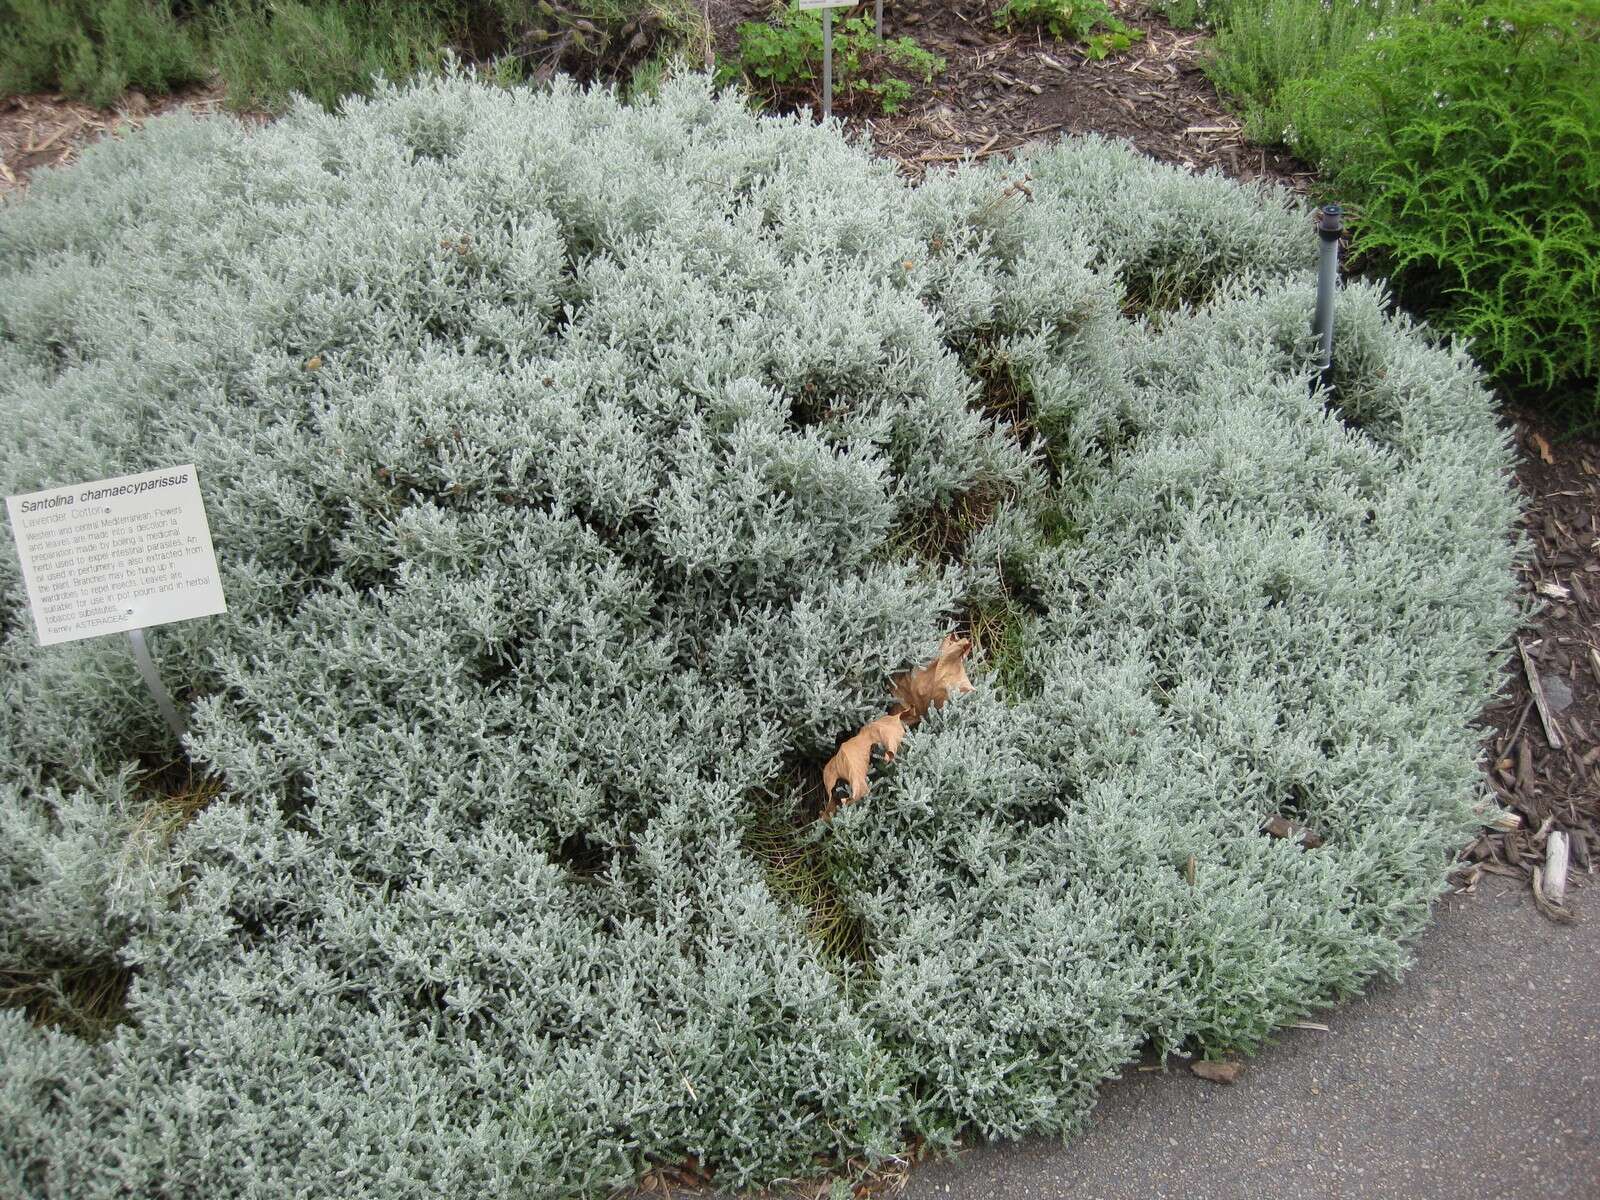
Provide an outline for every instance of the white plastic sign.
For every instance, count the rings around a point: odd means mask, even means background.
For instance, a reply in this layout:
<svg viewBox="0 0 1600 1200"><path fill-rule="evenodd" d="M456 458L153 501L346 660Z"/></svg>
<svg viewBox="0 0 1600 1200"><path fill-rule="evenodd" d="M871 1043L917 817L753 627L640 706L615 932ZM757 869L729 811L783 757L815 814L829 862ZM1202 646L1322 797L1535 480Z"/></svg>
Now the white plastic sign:
<svg viewBox="0 0 1600 1200"><path fill-rule="evenodd" d="M192 464L8 497L7 509L41 646L219 614L227 609L195 469Z"/></svg>
<svg viewBox="0 0 1600 1200"><path fill-rule="evenodd" d="M799 9L804 10L844 7L850 7L861 0L797 0Z"/></svg>

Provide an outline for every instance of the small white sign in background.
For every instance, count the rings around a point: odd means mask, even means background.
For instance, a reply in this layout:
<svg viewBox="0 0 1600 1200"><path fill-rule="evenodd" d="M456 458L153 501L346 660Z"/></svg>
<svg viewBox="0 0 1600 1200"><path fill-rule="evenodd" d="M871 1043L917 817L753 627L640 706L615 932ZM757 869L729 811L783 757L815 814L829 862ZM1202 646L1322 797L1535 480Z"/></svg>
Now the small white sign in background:
<svg viewBox="0 0 1600 1200"><path fill-rule="evenodd" d="M849 7L861 0L797 0L799 9L803 10L844 7Z"/></svg>
<svg viewBox="0 0 1600 1200"><path fill-rule="evenodd" d="M226 606L195 468L192 464L8 497L7 509L41 646L224 613Z"/></svg>

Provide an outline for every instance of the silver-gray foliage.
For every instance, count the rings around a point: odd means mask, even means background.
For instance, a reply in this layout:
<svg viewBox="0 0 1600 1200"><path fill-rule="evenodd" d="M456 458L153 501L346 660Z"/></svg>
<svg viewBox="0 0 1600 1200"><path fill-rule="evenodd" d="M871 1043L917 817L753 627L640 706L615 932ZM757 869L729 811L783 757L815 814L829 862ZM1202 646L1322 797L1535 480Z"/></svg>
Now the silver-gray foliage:
<svg viewBox="0 0 1600 1200"><path fill-rule="evenodd" d="M160 629L155 651L192 713L191 760L225 780L224 793L164 850L138 832L147 768L175 757L120 638L37 649L12 555L0 558L0 972L114 958L134 970L127 1024L92 1044L0 1011L0 1192L49 1197L584 1197L693 1156L737 1188L958 1136L1068 1130L1141 1044L1239 1046L1401 964L1479 799L1472 726L1511 626L1508 449L1472 363L1391 313L1376 287L1349 286L1340 299L1339 407L1310 392L1311 229L1279 195L1159 166L1092 138L913 185L828 131L756 116L691 79L638 108L564 86L539 96L449 78L258 128L174 118L95 149L0 213L0 482L8 492L195 461L225 574L228 615ZM1012 660L916 731L867 801L802 832L865 934L866 961L829 952L748 841L849 729L883 710L887 675L928 658L943 632L969 611L1004 611ZM935 553L914 532L977 496L989 517ZM1315 852L1258 833L1267 815L1284 812L1327 838ZM1024 396L1028 428L1016 431L985 407L998 385Z"/></svg>

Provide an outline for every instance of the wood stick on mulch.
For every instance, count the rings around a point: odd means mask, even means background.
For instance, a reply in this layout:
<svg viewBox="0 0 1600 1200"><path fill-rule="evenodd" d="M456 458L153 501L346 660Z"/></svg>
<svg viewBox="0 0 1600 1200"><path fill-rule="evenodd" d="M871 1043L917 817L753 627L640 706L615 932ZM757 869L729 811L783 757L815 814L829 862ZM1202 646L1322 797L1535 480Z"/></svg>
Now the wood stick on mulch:
<svg viewBox="0 0 1600 1200"><path fill-rule="evenodd" d="M1525 643L1519 639L1518 647L1533 699L1539 712L1549 745L1553 749L1562 749L1564 745L1559 729L1549 708L1548 702L1541 685L1539 674Z"/></svg>
<svg viewBox="0 0 1600 1200"><path fill-rule="evenodd" d="M1553 905L1562 906L1564 901L1568 868L1569 848L1568 834L1559 830L1552 830L1548 836L1545 851L1545 861L1543 875L1543 888L1545 896Z"/></svg>
<svg viewBox="0 0 1600 1200"><path fill-rule="evenodd" d="M1575 919L1572 912L1564 906L1553 904L1545 892L1542 882L1543 868L1536 866L1531 871L1532 886L1535 904L1541 913L1559 923L1572 923Z"/></svg>
<svg viewBox="0 0 1600 1200"><path fill-rule="evenodd" d="M1000 137L1000 133L996 132L976 151L963 151L956 153L926 153L918 157L917 162L927 163L938 162L957 162L964 161L968 158L976 159L985 157L994 152L994 148Z"/></svg>
<svg viewBox="0 0 1600 1200"><path fill-rule="evenodd" d="M1524 705L1512 733L1505 741L1502 756L1517 744L1517 740L1523 730L1528 716L1532 710L1534 702L1531 696Z"/></svg>

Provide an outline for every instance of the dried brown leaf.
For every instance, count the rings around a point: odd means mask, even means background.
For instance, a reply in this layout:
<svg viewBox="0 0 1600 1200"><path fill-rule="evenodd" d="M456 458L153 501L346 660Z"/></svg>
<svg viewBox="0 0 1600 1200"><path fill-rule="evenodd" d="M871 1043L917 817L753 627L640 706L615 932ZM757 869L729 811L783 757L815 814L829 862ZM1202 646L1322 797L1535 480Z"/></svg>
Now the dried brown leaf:
<svg viewBox="0 0 1600 1200"><path fill-rule="evenodd" d="M830 813L839 803L850 803L864 798L870 791L868 777L873 761L873 748L881 748L885 762L893 760L906 734L906 727L897 713L891 713L869 723L844 743L824 767L823 774L824 793L828 797ZM849 786L849 797L837 797L834 790L841 781Z"/></svg>
<svg viewBox="0 0 1600 1200"><path fill-rule="evenodd" d="M1190 1069L1193 1074L1208 1081L1221 1084L1234 1084L1243 1073L1244 1066L1241 1062L1229 1061L1199 1060L1190 1064Z"/></svg>
<svg viewBox="0 0 1600 1200"><path fill-rule="evenodd" d="M1293 824L1280 815L1273 815L1266 820L1262 827L1262 831L1273 837L1282 839L1292 836L1294 829Z"/></svg>
<svg viewBox="0 0 1600 1200"><path fill-rule="evenodd" d="M1274 814L1262 824L1261 831L1275 838L1286 839L1298 838L1306 849L1315 849L1322 845L1324 840L1321 836L1297 824L1278 814Z"/></svg>
<svg viewBox="0 0 1600 1200"><path fill-rule="evenodd" d="M824 817L830 816L839 806L863 799L871 791L868 777L877 752L885 762L893 760L909 729L931 710L940 706L952 695L975 691L962 662L971 649L971 640L949 635L944 638L938 655L927 665L894 677L891 688L898 703L888 714L869 723L842 744L823 769L824 794L827 798Z"/></svg>
<svg viewBox="0 0 1600 1200"><path fill-rule="evenodd" d="M968 693L975 690L966 673L963 660L971 649L971 640L948 634L943 641L938 655L932 662L922 667L895 677L892 684L892 690L901 710L900 715L907 726L913 726L932 710L940 707L953 695Z"/></svg>

